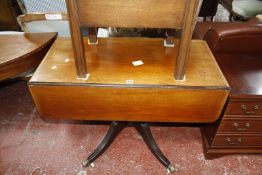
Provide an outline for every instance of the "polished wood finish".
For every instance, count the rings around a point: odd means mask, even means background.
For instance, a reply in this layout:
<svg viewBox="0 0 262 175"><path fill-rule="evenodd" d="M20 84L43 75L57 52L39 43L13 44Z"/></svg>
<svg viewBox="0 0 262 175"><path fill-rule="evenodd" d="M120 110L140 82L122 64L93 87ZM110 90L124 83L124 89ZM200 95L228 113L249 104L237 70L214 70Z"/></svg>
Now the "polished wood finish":
<svg viewBox="0 0 262 175"><path fill-rule="evenodd" d="M162 45L164 39L113 38L101 39L98 45L86 45L84 54L88 56L87 63L89 70L89 78L86 80L76 78L73 59L73 51L70 40L71 39L59 38L55 43L48 55L40 65L29 83L29 87L39 112L45 118L56 120L64 119L83 120L102 120L125 121L141 121L164 122L168 121L177 122L210 122L215 121L220 114L229 92L229 88L212 55L204 41L192 41L192 46L190 54L190 60L188 64L190 68L188 72L187 81L176 81L173 77L173 65L175 59L172 55L176 54L178 48L167 48ZM132 61L136 61L137 59L142 60L144 64L136 67L132 65ZM86 37L84 43L88 42Z"/></svg>
<svg viewBox="0 0 262 175"><path fill-rule="evenodd" d="M218 127L218 132L222 132L226 133L227 132L231 133L232 132L252 132L257 133L261 132L262 118L256 118L250 117L252 118L248 118L245 116L241 116L238 118L226 118L228 117L223 118L219 128Z"/></svg>
<svg viewBox="0 0 262 175"><path fill-rule="evenodd" d="M177 54L178 47L170 48L163 46L163 39L137 38L116 38L100 39L99 44L97 45L87 45L88 40L84 37L85 53L88 57L87 62L87 66L89 69L89 76L88 80L76 79L75 74L74 59L71 42L70 38L58 38L49 53L48 57L43 62L30 82L55 82L64 84L69 83L83 83L121 85L126 85L128 80L133 80L133 84L138 85L149 85L169 86L169 85L186 87L191 86L201 89L204 87L208 89L224 88L228 87L227 83L205 41L196 40L192 41L192 48L189 55L190 57L188 65L188 70L187 81L176 81L173 77L173 65L176 59L172 56ZM140 66L133 66L132 61L141 60L144 64ZM58 68L53 71L51 68L56 65ZM67 58L70 62L66 62Z"/></svg>
<svg viewBox="0 0 262 175"><path fill-rule="evenodd" d="M217 61L220 66L222 71L227 79L231 87L233 87L231 95L233 99L238 98L244 98L246 101L248 96L252 95L252 98L257 98L255 97L261 98L262 92L261 88L262 86L262 79L261 81L262 74L261 67L262 63L261 54L255 52L254 50L257 49L262 48L260 43L258 41L254 43L250 41L246 40L245 42L249 42L251 46L252 45L256 45L254 47L250 46L251 50L249 55L249 53L245 55L245 54L240 51L235 51L240 53L238 54L240 55L236 55L233 57L228 54L224 54L218 55L220 59L218 60ZM260 37L259 35L255 35L254 37ZM252 51L253 52L255 53L251 55ZM245 52L244 49L243 47L243 52Z"/></svg>
<svg viewBox="0 0 262 175"><path fill-rule="evenodd" d="M243 134L233 134L235 135L229 134L218 134L215 138L213 142L214 147L222 147L224 146L228 148L229 147L235 147L233 148L239 147L243 147L245 146L249 148L249 149L254 146L257 146L261 148L262 142L262 136L261 134L257 135Z"/></svg>
<svg viewBox="0 0 262 175"><path fill-rule="evenodd" d="M190 46L191 40L197 17L200 8L201 2L200 4L198 0L192 0L190 1L188 0L186 6L187 7L185 11L184 18L185 18L183 24L183 30L181 39L180 44L179 50L176 61L175 75L175 79L180 80L182 80L186 78L185 76L186 74L186 68L188 61L188 55L190 51Z"/></svg>
<svg viewBox="0 0 262 175"><path fill-rule="evenodd" d="M89 44L98 44L98 40L97 36L98 28L94 27L88 27L88 34Z"/></svg>
<svg viewBox="0 0 262 175"><path fill-rule="evenodd" d="M78 13L80 17L80 25L87 27L109 27L107 26L116 27L120 27L151 28L181 28L183 24L183 19L186 7L191 0L169 0L165 2L158 1L152 0L125 0L127 1L119 0L112 0L108 1L102 0L75 0L78 5Z"/></svg>
<svg viewBox="0 0 262 175"><path fill-rule="evenodd" d="M244 54L233 57L228 54L219 53L217 60L221 69L232 89L229 98L228 103L221 116L221 121L211 125L203 127L202 130L204 146L204 151L206 158L215 158L226 154L239 153L262 153L262 93L261 89L262 85L261 79L262 75L261 71L262 63L261 55L257 54ZM231 141L227 141L228 137Z"/></svg>
<svg viewBox="0 0 262 175"><path fill-rule="evenodd" d="M16 17L22 13L17 2L18 1L12 0L1 0L0 3L0 31L19 31L20 29L20 28L17 22Z"/></svg>
<svg viewBox="0 0 262 175"><path fill-rule="evenodd" d="M205 130L202 126L201 131L203 135L204 133L206 137L202 137L203 139L204 150L205 158L208 159L212 159L220 157L224 155L232 154L245 153L243 154L252 153L262 153L261 145L257 146L254 146L250 147L250 145L246 146L238 146L234 145L228 146L210 146L211 144L210 140L207 139L209 138L208 135L209 135L206 129L205 127ZM261 136L260 136L255 139L261 139ZM253 142L256 142L256 140L253 140ZM232 136L231 134L230 136Z"/></svg>
<svg viewBox="0 0 262 175"><path fill-rule="evenodd" d="M54 41L57 35L56 33L50 33L42 34L38 33L30 34L26 33L24 34L16 34L0 35L0 80L7 79L34 68L38 65L43 58Z"/></svg>
<svg viewBox="0 0 262 175"><path fill-rule="evenodd" d="M261 105L262 98L258 99L258 97L252 98L252 96L249 96L248 100L238 99L232 98L233 103L232 103L230 97L228 102L233 104L233 109L230 103L229 110L226 106L227 115L224 113L222 113L222 119L214 124L206 126L202 128L202 132L204 147L204 151L206 159L211 159L222 156L226 154L243 153L262 153L262 120L262 115L258 113L246 114L241 108L242 105L245 105L249 107L251 100L258 101Z"/></svg>
<svg viewBox="0 0 262 175"><path fill-rule="evenodd" d="M55 120L69 119L78 120L91 120L114 121L130 121L175 122L212 122L216 120L220 113L220 111L223 107L227 94L226 90L201 90L192 88L188 89L178 88L144 87L112 87L105 85L91 86L93 85L68 85L62 86L56 85L50 86L46 85L35 85L31 83L30 89L32 93L40 114L44 117ZM208 99L211 95L213 100L202 100L204 99Z"/></svg>
<svg viewBox="0 0 262 175"><path fill-rule="evenodd" d="M84 78L84 80L87 76L86 58L85 57L83 41L81 29L80 28L79 15L77 11L74 9L77 9L77 4L76 0L68 0L66 1L67 5L67 8L70 21L70 30L71 34L72 42L74 53L74 58L76 69L76 74L78 78Z"/></svg>
<svg viewBox="0 0 262 175"><path fill-rule="evenodd" d="M70 21L71 32L75 53L77 76L81 78L86 77L86 70L84 61L83 48L82 36L80 28L97 27L117 27L158 28L181 29L182 33L181 41L177 43L180 45L178 55L173 55L173 57L177 57L175 69L175 78L178 80L183 80L185 76L192 35L197 16L202 0L170 0L164 3L159 1L147 0L140 1L138 0L132 1L112 0L114 1L92 0L67 0L67 5Z"/></svg>
<svg viewBox="0 0 262 175"><path fill-rule="evenodd" d="M252 100L252 102L249 98L249 100L230 101L226 109L225 114L226 115L254 115L254 116L258 115L262 115L262 108L261 110L262 105L262 101L260 100Z"/></svg>

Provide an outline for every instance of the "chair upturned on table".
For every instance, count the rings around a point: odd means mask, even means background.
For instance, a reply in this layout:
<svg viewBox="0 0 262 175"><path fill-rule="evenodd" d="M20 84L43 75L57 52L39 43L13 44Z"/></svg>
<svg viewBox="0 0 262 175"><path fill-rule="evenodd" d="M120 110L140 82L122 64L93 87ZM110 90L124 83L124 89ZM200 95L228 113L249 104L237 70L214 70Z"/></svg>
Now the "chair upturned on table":
<svg viewBox="0 0 262 175"><path fill-rule="evenodd" d="M137 129L152 152L170 173L176 170L162 153L155 142L150 130L148 122L171 122L204 123L214 122L219 117L229 93L229 87L207 45L204 41L191 41L192 33L200 5L200 0L170 0L163 3L159 1L147 0L124 1L120 0L105 1L101 0L67 0L72 40L68 38L58 38L55 43L29 82L29 87L39 113L44 119L55 120L78 120L101 121L112 121L109 131L97 149L83 162L84 166L90 165L95 159L103 153L121 130L127 126L133 126ZM96 35L97 27L109 27L166 28L167 38L108 38L98 39ZM88 30L89 37L82 37L81 30ZM180 38L174 38L175 29L180 31Z"/></svg>

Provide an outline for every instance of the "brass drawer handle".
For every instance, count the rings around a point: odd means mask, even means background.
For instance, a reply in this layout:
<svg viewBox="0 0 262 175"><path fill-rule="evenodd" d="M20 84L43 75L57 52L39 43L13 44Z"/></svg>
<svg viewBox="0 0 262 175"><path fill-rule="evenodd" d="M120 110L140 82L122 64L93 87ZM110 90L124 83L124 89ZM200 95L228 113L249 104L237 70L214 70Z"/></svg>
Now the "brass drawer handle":
<svg viewBox="0 0 262 175"><path fill-rule="evenodd" d="M227 137L226 140L230 145L237 145L241 143L242 142L242 138L241 137L237 138L237 142L232 142L231 138L229 137Z"/></svg>
<svg viewBox="0 0 262 175"><path fill-rule="evenodd" d="M241 105L241 107L242 111L246 114L255 114L259 109L259 105L257 105L253 106L253 107L250 111L246 105Z"/></svg>
<svg viewBox="0 0 262 175"><path fill-rule="evenodd" d="M248 129L249 127L250 129L250 123L245 123L244 127L242 127L242 128L238 126L240 125L236 122L233 123L233 124L235 127L237 131L244 131Z"/></svg>

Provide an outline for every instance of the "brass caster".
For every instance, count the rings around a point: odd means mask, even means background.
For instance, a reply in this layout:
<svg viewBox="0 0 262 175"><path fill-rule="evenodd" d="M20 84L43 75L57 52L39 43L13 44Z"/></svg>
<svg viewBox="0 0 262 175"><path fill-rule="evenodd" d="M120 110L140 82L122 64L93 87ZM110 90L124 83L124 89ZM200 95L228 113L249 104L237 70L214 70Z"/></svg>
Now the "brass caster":
<svg viewBox="0 0 262 175"><path fill-rule="evenodd" d="M167 173L175 173L177 170L174 166L170 164L167 168L166 171L167 169Z"/></svg>
<svg viewBox="0 0 262 175"><path fill-rule="evenodd" d="M90 165L90 162L88 160L84 160L82 164L83 167L86 167Z"/></svg>
<svg viewBox="0 0 262 175"><path fill-rule="evenodd" d="M93 168L95 167L95 164L88 161L88 160L84 160L86 161L83 161L82 166L85 167L89 166Z"/></svg>
<svg viewBox="0 0 262 175"><path fill-rule="evenodd" d="M92 163L89 165L93 168L96 166L94 165L96 164Z"/></svg>

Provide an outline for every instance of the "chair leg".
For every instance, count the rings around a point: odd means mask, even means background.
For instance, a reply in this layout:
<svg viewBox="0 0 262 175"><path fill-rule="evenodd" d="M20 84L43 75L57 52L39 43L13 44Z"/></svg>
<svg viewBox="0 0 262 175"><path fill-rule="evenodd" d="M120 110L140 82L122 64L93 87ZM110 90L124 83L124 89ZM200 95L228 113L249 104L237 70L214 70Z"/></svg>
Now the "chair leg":
<svg viewBox="0 0 262 175"><path fill-rule="evenodd" d="M214 22L214 16L211 16L211 21Z"/></svg>
<svg viewBox="0 0 262 175"><path fill-rule="evenodd" d="M231 13L230 11L229 20L231 23L233 20L232 21L233 15L232 11Z"/></svg>
<svg viewBox="0 0 262 175"><path fill-rule="evenodd" d="M106 149L110 146L113 141L117 136L126 126L125 124L118 122L113 121L111 124L109 129L105 137L104 137L102 141L96 149L87 159L83 161L82 165L85 167L88 166L101 155L105 152Z"/></svg>
<svg viewBox="0 0 262 175"><path fill-rule="evenodd" d="M163 165L167 168L167 172L171 173L177 171L176 168L172 165L171 165L170 161L166 158L157 145L153 137L148 123L138 123L140 124L136 125L135 126L136 129L143 138L145 142L151 151L154 155L160 162Z"/></svg>

